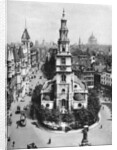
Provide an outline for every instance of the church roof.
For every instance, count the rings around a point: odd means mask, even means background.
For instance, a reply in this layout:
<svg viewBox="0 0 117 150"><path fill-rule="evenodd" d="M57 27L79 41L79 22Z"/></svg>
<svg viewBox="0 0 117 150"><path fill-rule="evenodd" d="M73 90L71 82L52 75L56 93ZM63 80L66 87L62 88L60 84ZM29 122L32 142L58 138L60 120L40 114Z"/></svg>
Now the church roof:
<svg viewBox="0 0 117 150"><path fill-rule="evenodd" d="M46 93L51 93L52 89L52 87L55 82L52 80L50 82L50 80L46 82L43 87L43 92Z"/></svg>
<svg viewBox="0 0 117 150"><path fill-rule="evenodd" d="M74 76L74 82L78 84L79 84L79 86L83 89L81 90L86 90L87 89L86 84L82 81L75 75Z"/></svg>
<svg viewBox="0 0 117 150"><path fill-rule="evenodd" d="M24 40L29 40L30 38L29 34L26 28L25 29L22 35L21 39Z"/></svg>
<svg viewBox="0 0 117 150"><path fill-rule="evenodd" d="M78 93L74 95L74 99L79 101L80 99L80 101L83 100L84 100L84 96L82 94Z"/></svg>

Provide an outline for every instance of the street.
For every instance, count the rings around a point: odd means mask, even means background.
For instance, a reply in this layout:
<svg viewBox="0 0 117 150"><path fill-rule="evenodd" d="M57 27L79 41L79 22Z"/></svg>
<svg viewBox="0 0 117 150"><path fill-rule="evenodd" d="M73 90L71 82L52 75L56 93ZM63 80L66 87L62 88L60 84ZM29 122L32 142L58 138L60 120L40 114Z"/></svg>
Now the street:
<svg viewBox="0 0 117 150"><path fill-rule="evenodd" d="M8 138L10 135L11 140L12 141L8 142L8 149L12 148L12 142L15 141L15 145L14 148L27 148L27 144L33 143L34 142L35 143L37 147L50 147L69 146L79 146L79 145L81 142L83 136L81 132L78 131L80 130L75 131L71 131L67 133L57 131L55 132L45 129L42 127L36 127L33 123L37 121L36 120L32 120L28 118L26 120L26 126L24 127L20 127L20 125L17 129L17 125L16 122L20 119L20 115L15 113L17 106L20 106L21 108L22 109L29 104L30 104L31 99L32 98L26 95L24 98L24 102L16 101L13 103L11 108L12 114L12 122L13 122L11 126L8 126ZM88 138L90 144L91 142L91 145L107 145L112 144L112 126L111 113L109 109L106 105L104 105L104 109L103 107L100 112L101 118L100 122L94 127L90 129L88 133ZM42 76L42 72L39 70L37 73L36 78L32 79L30 86L31 85L33 89L34 89L37 84L37 83L42 84L46 81L45 80L44 78L40 79L39 77ZM48 144L48 141L50 137L51 139L51 144ZM100 125L102 125L102 128L100 128Z"/></svg>

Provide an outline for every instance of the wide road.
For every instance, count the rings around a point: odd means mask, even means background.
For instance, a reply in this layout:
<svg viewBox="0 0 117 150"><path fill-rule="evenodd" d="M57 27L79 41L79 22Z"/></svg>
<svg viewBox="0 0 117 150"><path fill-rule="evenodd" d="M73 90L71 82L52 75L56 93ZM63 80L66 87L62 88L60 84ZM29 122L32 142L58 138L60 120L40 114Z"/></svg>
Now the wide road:
<svg viewBox="0 0 117 150"><path fill-rule="evenodd" d="M15 149L18 148L26 148L27 146L27 144L29 144L33 142L39 147L49 147L68 146L79 146L80 142L81 144L82 136L83 136L81 132L78 131L74 132L71 131L67 133L52 132L41 127L37 127L32 123L37 121L33 120L27 118L27 123L26 127L18 127L17 129L16 121L18 121L20 117L20 116L15 114L15 112L17 105L19 105L23 108L25 106L30 103L31 97L27 96L25 96L25 102L16 102L12 104L12 111L13 115L12 118L13 124L9 127L8 128L8 134L11 138L11 142L8 142L8 149L12 148L12 142L15 141ZM112 144L112 126L111 115L110 111L107 106L104 105L104 109L101 109L100 113L101 115L101 120L99 124L93 128L89 130L88 136L89 142L93 145L103 145ZM45 79L38 77L42 75L41 71L38 71L36 78L32 80L31 86L32 84L34 88L38 82L42 84L45 82ZM48 144L48 141L50 137L51 139L51 144ZM100 125L102 125L102 127L100 130Z"/></svg>

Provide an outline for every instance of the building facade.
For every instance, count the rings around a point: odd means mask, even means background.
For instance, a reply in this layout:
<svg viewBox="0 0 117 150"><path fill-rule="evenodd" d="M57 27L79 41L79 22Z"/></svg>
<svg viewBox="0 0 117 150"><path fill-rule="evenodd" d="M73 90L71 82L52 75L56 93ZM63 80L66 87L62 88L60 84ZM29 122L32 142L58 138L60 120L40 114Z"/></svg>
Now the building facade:
<svg viewBox="0 0 117 150"><path fill-rule="evenodd" d="M111 72L106 71L102 73L101 76L101 83L102 85L106 85L111 87L112 85L112 76Z"/></svg>
<svg viewBox="0 0 117 150"><path fill-rule="evenodd" d="M41 92L41 103L44 107L48 107L49 109L58 108L62 112L60 113L65 113L68 111L74 110L76 109L80 109L84 107L86 108L87 106L88 91L86 86L85 83L80 80L76 77L72 71L72 56L70 52L69 46L70 40L69 42L68 35L67 20L65 17L65 13L63 9L63 12L61 22L61 26L59 31L58 50L56 57L56 74L53 80L47 81L44 85Z"/></svg>

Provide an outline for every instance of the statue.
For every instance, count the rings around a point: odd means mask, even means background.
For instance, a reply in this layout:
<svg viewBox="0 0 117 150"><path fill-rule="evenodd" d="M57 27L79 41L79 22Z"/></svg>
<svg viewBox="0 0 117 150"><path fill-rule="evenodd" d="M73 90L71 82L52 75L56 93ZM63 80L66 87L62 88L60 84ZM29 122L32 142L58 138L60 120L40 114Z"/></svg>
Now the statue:
<svg viewBox="0 0 117 150"><path fill-rule="evenodd" d="M88 143L88 130L89 130L88 126L84 126L84 129L82 130L83 136L82 142L81 142L80 146L88 146L92 145Z"/></svg>
<svg viewBox="0 0 117 150"><path fill-rule="evenodd" d="M83 134L82 144L83 143L87 143L88 141L88 132L87 134L88 130L87 128L84 128L82 132Z"/></svg>

